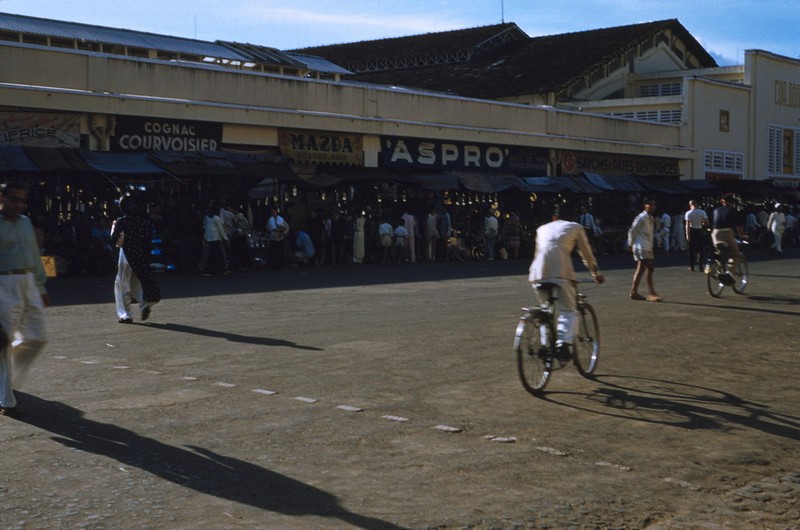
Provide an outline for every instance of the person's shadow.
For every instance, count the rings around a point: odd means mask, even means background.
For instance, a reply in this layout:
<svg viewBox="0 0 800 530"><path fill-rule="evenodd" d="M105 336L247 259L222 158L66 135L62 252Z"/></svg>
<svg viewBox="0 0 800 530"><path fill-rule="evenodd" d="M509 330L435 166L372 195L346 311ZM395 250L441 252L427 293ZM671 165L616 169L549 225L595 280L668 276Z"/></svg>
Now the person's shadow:
<svg viewBox="0 0 800 530"><path fill-rule="evenodd" d="M203 493L261 509L293 516L318 516L335 518L359 528L374 530L390 530L403 528L386 521L353 513L342 507L336 497L329 493L286 476L238 459L224 456L198 446L174 447L117 426L86 419L81 411L68 405L17 392L20 406L25 411L16 419L54 434L53 440L69 447L104 456L145 471L170 482Z"/></svg>
<svg viewBox="0 0 800 530"><path fill-rule="evenodd" d="M288 347L312 351L324 351L319 347L301 345L287 340L265 337L251 336L219 331L193 326L171 323L164 323L146 322L135 324L138 325L169 331L192 334L209 337L224 339L233 342L269 346L277 346Z"/></svg>

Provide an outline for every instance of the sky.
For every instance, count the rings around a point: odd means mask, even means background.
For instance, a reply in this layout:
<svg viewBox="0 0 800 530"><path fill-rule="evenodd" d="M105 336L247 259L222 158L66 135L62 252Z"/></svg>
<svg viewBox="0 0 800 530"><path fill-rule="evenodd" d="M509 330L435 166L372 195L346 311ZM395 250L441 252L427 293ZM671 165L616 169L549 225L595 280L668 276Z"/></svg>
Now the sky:
<svg viewBox="0 0 800 530"><path fill-rule="evenodd" d="M515 23L531 37L551 35L676 18L722 66L743 64L744 50L760 49L800 60L800 0L419 0L61 0L0 0L0 12L135 30L210 41L223 40L263 45L283 50L421 34L510 22Z"/></svg>

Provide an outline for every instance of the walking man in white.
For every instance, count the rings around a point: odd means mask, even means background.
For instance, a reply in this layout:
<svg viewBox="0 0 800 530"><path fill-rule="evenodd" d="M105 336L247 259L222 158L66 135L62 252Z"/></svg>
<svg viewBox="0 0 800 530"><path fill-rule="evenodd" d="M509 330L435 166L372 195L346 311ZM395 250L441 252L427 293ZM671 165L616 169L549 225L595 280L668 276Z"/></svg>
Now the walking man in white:
<svg viewBox="0 0 800 530"><path fill-rule="evenodd" d="M50 304L45 288L46 277L38 245L30 219L23 214L27 205L27 190L24 186L9 183L0 186L0 415L11 415L16 412L17 401L12 388L21 383L47 342L47 337L44 322L44 308Z"/></svg>

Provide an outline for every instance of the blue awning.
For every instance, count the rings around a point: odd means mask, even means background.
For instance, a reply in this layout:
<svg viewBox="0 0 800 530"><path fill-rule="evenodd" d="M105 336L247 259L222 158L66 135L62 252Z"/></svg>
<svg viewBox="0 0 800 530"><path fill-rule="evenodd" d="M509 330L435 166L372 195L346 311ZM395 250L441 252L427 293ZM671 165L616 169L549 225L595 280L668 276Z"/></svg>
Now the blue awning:
<svg viewBox="0 0 800 530"><path fill-rule="evenodd" d="M147 153L131 153L99 152L91 151L84 149L80 149L79 153L89 166L96 170L104 173L121 174L166 174L167 172L156 164L148 157Z"/></svg>
<svg viewBox="0 0 800 530"><path fill-rule="evenodd" d="M681 184L683 183L677 179L658 177L637 177L637 179L642 186L649 191L671 194L684 194L689 193L689 189Z"/></svg>
<svg viewBox="0 0 800 530"><path fill-rule="evenodd" d="M645 191L643 187L631 176L627 175L603 175L595 173L591 173L585 172L584 174L591 183L606 191L638 192Z"/></svg>
<svg viewBox="0 0 800 530"><path fill-rule="evenodd" d="M0 171L40 172L40 168L33 163L24 150L22 146L0 146Z"/></svg>
<svg viewBox="0 0 800 530"><path fill-rule="evenodd" d="M512 187L519 187L520 183L520 178L513 175L501 175L451 171L448 174L457 178L464 187L472 191L488 193L492 193L502 191Z"/></svg>

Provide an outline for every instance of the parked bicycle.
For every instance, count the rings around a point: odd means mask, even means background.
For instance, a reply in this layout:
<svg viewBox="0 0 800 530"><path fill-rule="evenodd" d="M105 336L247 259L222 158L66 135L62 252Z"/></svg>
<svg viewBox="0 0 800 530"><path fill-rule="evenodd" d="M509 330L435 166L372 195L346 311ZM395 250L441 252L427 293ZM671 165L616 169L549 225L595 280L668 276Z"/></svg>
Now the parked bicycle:
<svg viewBox="0 0 800 530"><path fill-rule="evenodd" d="M577 305L579 316L579 326L573 347L568 351L558 352L556 326L558 319L557 301L560 290L558 285L551 283L541 283L538 288L540 292L544 291L546 300L539 306L522 308L523 312L516 329L514 344L519 376L525 389L534 394L541 392L545 387L557 362L559 368L565 366L571 359L583 376L590 378L597 366L600 346L600 333L596 312L589 302L585 293L578 291Z"/></svg>
<svg viewBox="0 0 800 530"><path fill-rule="evenodd" d="M747 243L737 240L737 242L740 246L740 256L734 270L733 265L734 260L726 243L717 243L714 253L706 266L707 284L708 292L712 297L719 298L722 292L726 286L731 287L736 294L743 294L748 284L748 263L745 257L741 252L741 247Z"/></svg>

